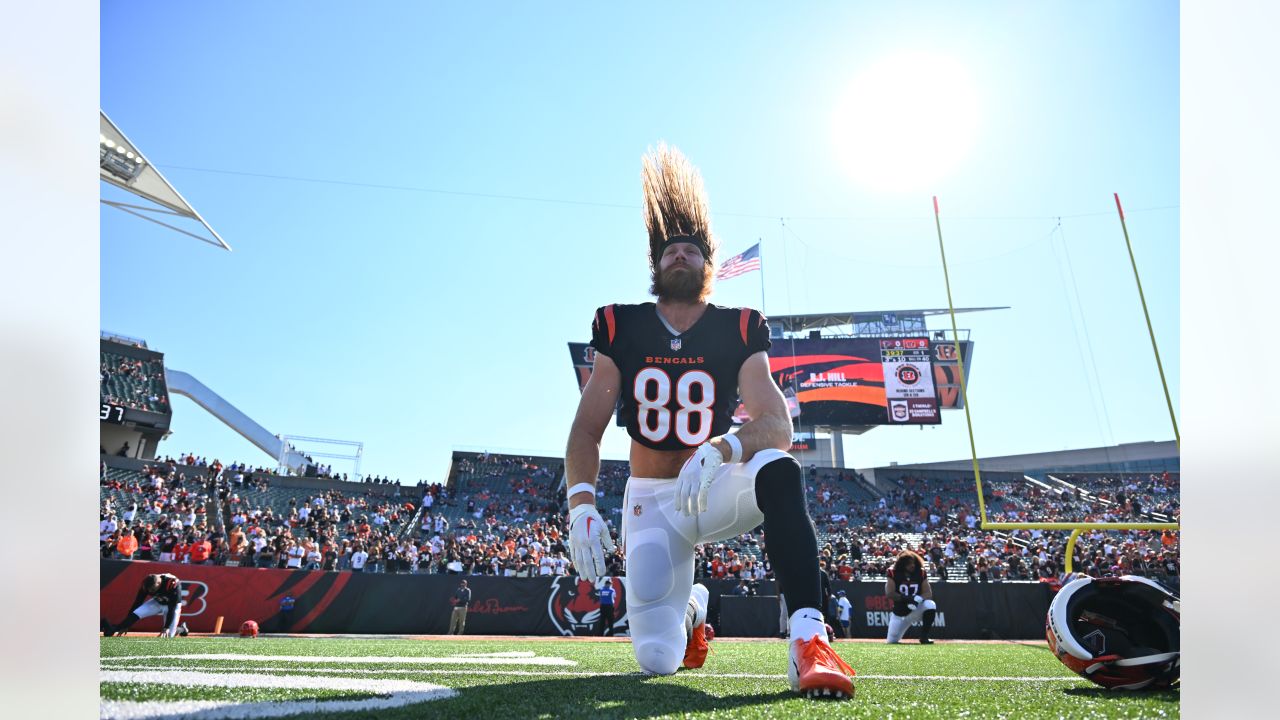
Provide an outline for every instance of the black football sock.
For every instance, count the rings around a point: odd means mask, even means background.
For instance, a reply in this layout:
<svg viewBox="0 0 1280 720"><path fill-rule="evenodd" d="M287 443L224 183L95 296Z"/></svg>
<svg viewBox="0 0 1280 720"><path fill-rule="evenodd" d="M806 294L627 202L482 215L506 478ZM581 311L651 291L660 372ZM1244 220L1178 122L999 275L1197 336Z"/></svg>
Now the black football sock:
<svg viewBox="0 0 1280 720"><path fill-rule="evenodd" d="M114 633L117 635L123 635L134 624L141 618L139 616L131 612L122 623L114 628Z"/></svg>
<svg viewBox="0 0 1280 720"><path fill-rule="evenodd" d="M928 638L929 632L934 623L936 615L936 610L924 610L922 617L923 627L921 633L921 638Z"/></svg>
<svg viewBox="0 0 1280 720"><path fill-rule="evenodd" d="M785 457L768 463L757 473L755 485L757 505L764 515L763 529L767 556L772 565L788 609L793 613L802 608L821 608L821 590L816 532L806 507L801 467L792 457Z"/></svg>

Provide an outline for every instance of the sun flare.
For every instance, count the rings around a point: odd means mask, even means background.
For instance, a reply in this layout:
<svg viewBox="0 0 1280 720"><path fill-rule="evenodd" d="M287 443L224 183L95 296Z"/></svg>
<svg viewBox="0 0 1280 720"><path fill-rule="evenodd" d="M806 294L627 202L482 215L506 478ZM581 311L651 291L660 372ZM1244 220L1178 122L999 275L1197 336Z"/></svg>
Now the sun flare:
<svg viewBox="0 0 1280 720"><path fill-rule="evenodd" d="M979 101L974 85L966 69L952 58L930 53L904 53L884 58L863 70L844 91L834 112L833 130L835 146L843 168L859 183L879 190L900 191L927 189L951 172L967 156L975 140L979 122Z"/></svg>

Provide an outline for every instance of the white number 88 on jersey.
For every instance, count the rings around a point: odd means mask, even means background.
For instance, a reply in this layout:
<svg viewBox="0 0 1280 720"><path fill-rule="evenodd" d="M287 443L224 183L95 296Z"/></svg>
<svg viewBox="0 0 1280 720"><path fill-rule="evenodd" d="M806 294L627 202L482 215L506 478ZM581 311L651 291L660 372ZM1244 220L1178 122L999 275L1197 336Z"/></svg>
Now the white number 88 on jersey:
<svg viewBox="0 0 1280 720"><path fill-rule="evenodd" d="M675 381L675 410L674 427L678 440L688 446L697 446L708 440L711 434L716 383L710 374L702 370L687 370ZM647 439L656 443L664 441L672 430L672 413L669 407L672 391L671 376L665 371L656 367L645 367L636 374L634 385L634 396L638 404L638 425L640 433ZM700 399L693 401L695 385ZM697 415L696 430L692 428Z"/></svg>

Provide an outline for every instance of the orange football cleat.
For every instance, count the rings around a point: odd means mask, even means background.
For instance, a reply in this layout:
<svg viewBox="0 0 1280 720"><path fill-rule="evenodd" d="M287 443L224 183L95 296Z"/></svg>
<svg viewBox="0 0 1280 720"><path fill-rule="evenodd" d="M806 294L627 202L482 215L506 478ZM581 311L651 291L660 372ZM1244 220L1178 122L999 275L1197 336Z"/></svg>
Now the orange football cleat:
<svg viewBox="0 0 1280 720"><path fill-rule="evenodd" d="M810 640L797 639L791 642L791 661L788 674L793 689L809 697L852 698L854 694L853 677L857 672L837 655L825 638L816 635Z"/></svg>
<svg viewBox="0 0 1280 720"><path fill-rule="evenodd" d="M692 629L691 635L687 643L682 667L689 668L701 668L705 662L709 649L706 633L707 625L703 623L696 626Z"/></svg>
<svg viewBox="0 0 1280 720"><path fill-rule="evenodd" d="M697 583L692 586L690 596L685 615L685 628L688 639L682 667L687 668L699 668L704 665L709 649L708 640L714 637L714 631L710 630L706 624L709 599L709 591L703 584Z"/></svg>

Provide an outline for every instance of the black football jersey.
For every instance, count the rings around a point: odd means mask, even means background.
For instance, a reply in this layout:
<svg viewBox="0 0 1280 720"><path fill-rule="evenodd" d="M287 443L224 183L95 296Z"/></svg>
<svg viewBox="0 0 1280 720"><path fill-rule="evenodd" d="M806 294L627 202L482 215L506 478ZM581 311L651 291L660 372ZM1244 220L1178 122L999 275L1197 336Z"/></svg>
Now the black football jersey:
<svg viewBox="0 0 1280 720"><path fill-rule="evenodd" d="M160 582L160 587L153 596L156 600L162 604L169 604L178 602L181 598L181 587L179 579L175 575L168 573L159 574Z"/></svg>
<svg viewBox="0 0 1280 720"><path fill-rule="evenodd" d="M161 573L146 576L140 588L131 607L135 611L149 597L155 599L159 604L172 607L182 600L181 581L175 576L169 573ZM159 578L160 584L155 593L148 593L146 589L150 578Z"/></svg>
<svg viewBox="0 0 1280 720"><path fill-rule="evenodd" d="M895 568L890 567L888 571L888 577L900 594L904 595L910 598L918 594L924 582L924 572L918 569L904 573L899 577L895 575ZM907 601L899 598L895 602L894 613L904 616L910 612L907 606Z"/></svg>
<svg viewBox="0 0 1280 720"><path fill-rule="evenodd" d="M605 306L597 310L593 324L591 347L610 358L621 371L618 421L635 441L651 449L676 451L694 447L729 431L738 402L738 374L747 357L770 347L769 328L764 316L753 309L709 306L695 324L681 334L672 333L660 317L654 302L638 304Z"/></svg>

